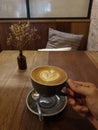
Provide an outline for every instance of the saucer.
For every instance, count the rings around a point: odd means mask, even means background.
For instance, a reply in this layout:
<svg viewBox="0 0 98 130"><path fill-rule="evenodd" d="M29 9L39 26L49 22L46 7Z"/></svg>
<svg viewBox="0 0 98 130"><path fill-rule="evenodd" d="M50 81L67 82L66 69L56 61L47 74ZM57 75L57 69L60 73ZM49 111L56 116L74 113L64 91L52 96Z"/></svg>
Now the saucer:
<svg viewBox="0 0 98 130"><path fill-rule="evenodd" d="M47 117L48 116L53 116L58 114L64 110L67 104L67 97L65 96L61 96L55 95L55 96L48 98L48 99L49 100L52 102L54 102L52 106L51 104L48 108L48 104L47 106L48 102L47 99L47 98L43 97L40 97L39 102L40 108L41 106L42 115ZM38 115L38 113L36 103L32 97L32 92L35 90L31 90L28 94L26 100L26 104L28 109L33 113L37 115ZM46 101L44 102L46 103L44 106L43 104L45 103L40 100Z"/></svg>

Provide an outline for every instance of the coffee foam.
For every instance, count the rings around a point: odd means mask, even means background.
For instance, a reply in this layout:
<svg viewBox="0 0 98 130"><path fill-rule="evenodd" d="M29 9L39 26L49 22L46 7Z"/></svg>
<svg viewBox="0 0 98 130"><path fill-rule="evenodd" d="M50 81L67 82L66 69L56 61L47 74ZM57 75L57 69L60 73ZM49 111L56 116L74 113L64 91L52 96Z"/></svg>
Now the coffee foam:
<svg viewBox="0 0 98 130"><path fill-rule="evenodd" d="M43 81L48 82L56 80L60 77L60 74L56 71L53 69L49 69L51 70L44 70L40 72L40 77Z"/></svg>
<svg viewBox="0 0 98 130"><path fill-rule="evenodd" d="M66 81L67 77L66 73L64 72L65 71L55 66L41 66L36 68L32 71L32 72L31 76L33 80L41 84L50 85L48 86L58 84L62 83Z"/></svg>

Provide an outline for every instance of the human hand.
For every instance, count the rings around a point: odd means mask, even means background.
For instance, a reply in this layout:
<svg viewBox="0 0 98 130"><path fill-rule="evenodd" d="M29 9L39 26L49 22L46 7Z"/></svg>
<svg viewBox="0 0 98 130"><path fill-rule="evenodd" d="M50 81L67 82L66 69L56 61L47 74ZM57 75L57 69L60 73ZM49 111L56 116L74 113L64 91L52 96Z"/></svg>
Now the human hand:
<svg viewBox="0 0 98 130"><path fill-rule="evenodd" d="M68 101L70 105L71 103L71 105L75 111L76 111L81 115L85 117L91 121L92 123L92 120L98 120L98 90L94 84L88 82L84 82L74 81L70 79L69 78L68 83L70 87L66 90L70 93L71 96L72 94L73 98L69 98ZM84 96L83 98L74 98L74 97L76 93L77 93Z"/></svg>

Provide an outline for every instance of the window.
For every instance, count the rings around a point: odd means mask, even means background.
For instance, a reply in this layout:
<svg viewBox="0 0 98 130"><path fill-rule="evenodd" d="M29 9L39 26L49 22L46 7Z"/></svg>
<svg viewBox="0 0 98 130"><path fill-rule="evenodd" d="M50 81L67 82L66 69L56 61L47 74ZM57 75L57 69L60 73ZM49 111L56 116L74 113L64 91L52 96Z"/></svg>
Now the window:
<svg viewBox="0 0 98 130"><path fill-rule="evenodd" d="M24 18L28 19L32 19L49 18L88 18L90 17L90 13L92 2L92 0L60 0L1 0L0 3L0 18L2 19L9 18L7 19L13 18L20 19L20 18L24 19Z"/></svg>
<svg viewBox="0 0 98 130"><path fill-rule="evenodd" d="M27 15L26 4L25 0L0 0L0 18L27 18Z"/></svg>

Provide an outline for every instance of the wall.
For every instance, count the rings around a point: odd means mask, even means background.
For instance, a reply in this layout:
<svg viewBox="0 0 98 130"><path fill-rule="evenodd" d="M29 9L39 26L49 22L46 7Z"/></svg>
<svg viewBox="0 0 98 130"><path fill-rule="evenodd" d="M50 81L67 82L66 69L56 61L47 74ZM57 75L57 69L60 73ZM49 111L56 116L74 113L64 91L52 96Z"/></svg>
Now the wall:
<svg viewBox="0 0 98 130"><path fill-rule="evenodd" d="M81 45L80 44L80 49L83 50L87 48L87 41L88 37L89 29L90 20L85 20L81 19L83 20L45 20L47 21L43 20L41 21L33 20L35 21L31 20L30 19L31 27L35 27L38 31L38 35L40 36L40 39L32 40L29 45L28 43L24 48L24 49L28 50L32 49L36 50L41 48L45 48L48 40L48 30L50 27L60 31L65 32L77 34L83 34L84 36L84 38ZM15 48L11 46L7 46L7 43L6 43L9 32L9 29L10 25L18 22L17 20L13 20L9 21L5 20L4 21L0 21L0 40L1 50L15 49ZM20 22L28 22L23 20L23 21ZM13 42L14 44L14 41Z"/></svg>
<svg viewBox="0 0 98 130"><path fill-rule="evenodd" d="M98 0L94 0L93 3L92 9L91 20L90 28L88 40L88 44L87 49L90 50L98 51Z"/></svg>

